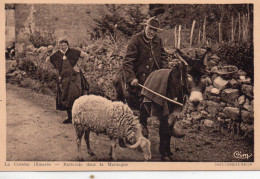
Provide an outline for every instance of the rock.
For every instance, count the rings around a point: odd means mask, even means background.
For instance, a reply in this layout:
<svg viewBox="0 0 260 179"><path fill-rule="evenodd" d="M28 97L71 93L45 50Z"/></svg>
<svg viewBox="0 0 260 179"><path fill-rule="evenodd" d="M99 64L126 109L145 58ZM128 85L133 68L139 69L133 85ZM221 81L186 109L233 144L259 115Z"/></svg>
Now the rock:
<svg viewBox="0 0 260 179"><path fill-rule="evenodd" d="M218 102L222 99L220 98L222 97L213 95L209 95L208 94L207 99L217 102Z"/></svg>
<svg viewBox="0 0 260 179"><path fill-rule="evenodd" d="M239 84L238 83L235 79L231 79L230 81L229 79L229 83L231 87L231 88L236 89L240 88L239 87Z"/></svg>
<svg viewBox="0 0 260 179"><path fill-rule="evenodd" d="M207 119L204 120L204 125L208 127L213 127L214 123L214 121Z"/></svg>
<svg viewBox="0 0 260 179"><path fill-rule="evenodd" d="M222 107L226 107L226 103L224 102L220 102L220 106Z"/></svg>
<svg viewBox="0 0 260 179"><path fill-rule="evenodd" d="M208 114L206 118L210 119L214 119L215 115L214 117L210 114Z"/></svg>
<svg viewBox="0 0 260 179"><path fill-rule="evenodd" d="M229 122L233 120L229 118L228 118L224 120L227 122Z"/></svg>
<svg viewBox="0 0 260 179"><path fill-rule="evenodd" d="M250 112L246 110L241 110L241 117L243 122L248 123L250 120Z"/></svg>
<svg viewBox="0 0 260 179"><path fill-rule="evenodd" d="M233 106L238 108L242 106L239 104L238 99L236 99L234 104L235 105Z"/></svg>
<svg viewBox="0 0 260 179"><path fill-rule="evenodd" d="M239 108L231 107L225 107L223 111L226 115L228 117L234 120L239 120Z"/></svg>
<svg viewBox="0 0 260 179"><path fill-rule="evenodd" d="M246 99L245 96L246 95L243 95L239 97L238 100L239 105L243 105L244 104Z"/></svg>
<svg viewBox="0 0 260 179"><path fill-rule="evenodd" d="M226 88L228 83L228 81L223 79L219 76L214 80L213 84L217 89L222 90Z"/></svg>
<svg viewBox="0 0 260 179"><path fill-rule="evenodd" d="M226 89L222 92L221 97L223 101L233 104L235 104L235 101L238 99L239 95L239 91L238 89L234 89L228 88L230 89Z"/></svg>
<svg viewBox="0 0 260 179"><path fill-rule="evenodd" d="M202 116L200 112L196 111L195 111L191 113L191 117L195 120L197 120L201 119Z"/></svg>
<svg viewBox="0 0 260 179"><path fill-rule="evenodd" d="M226 115L222 112L220 112L219 114L218 112L218 116L221 118L226 118Z"/></svg>
<svg viewBox="0 0 260 179"><path fill-rule="evenodd" d="M216 119L220 122L225 122L225 120L220 117L219 117Z"/></svg>
<svg viewBox="0 0 260 179"><path fill-rule="evenodd" d="M255 97L254 96L253 91L253 86L252 85L244 84L243 84L241 88L242 93L243 93L247 96L251 98Z"/></svg>
<svg viewBox="0 0 260 179"><path fill-rule="evenodd" d="M207 98L210 94L211 96L211 89L215 87L212 85L209 86L207 86L204 93L206 96Z"/></svg>
<svg viewBox="0 0 260 179"><path fill-rule="evenodd" d="M240 78L239 76L240 80L245 80L247 78L244 76L240 76Z"/></svg>
<svg viewBox="0 0 260 179"><path fill-rule="evenodd" d="M245 110L246 109L247 111L251 111L249 112L253 111L253 106L249 104L245 103L243 106Z"/></svg>
<svg viewBox="0 0 260 179"><path fill-rule="evenodd" d="M190 118L187 118L187 121L192 121L192 120L191 116Z"/></svg>
<svg viewBox="0 0 260 179"><path fill-rule="evenodd" d="M215 95L216 95L220 94L220 90L219 90L216 88L212 88L210 92Z"/></svg>
<svg viewBox="0 0 260 179"><path fill-rule="evenodd" d="M232 107L232 104L228 103L225 105L228 107Z"/></svg>
<svg viewBox="0 0 260 179"><path fill-rule="evenodd" d="M218 76L219 75L215 74L212 76L212 81L214 81Z"/></svg>
<svg viewBox="0 0 260 179"><path fill-rule="evenodd" d="M222 108L219 103L213 101L207 100L206 105L208 106L206 108L208 113L212 115L213 117L216 116L219 111L221 111Z"/></svg>
<svg viewBox="0 0 260 179"><path fill-rule="evenodd" d="M206 77L207 86L208 85L212 85L213 84L212 80L208 77Z"/></svg>
<svg viewBox="0 0 260 179"><path fill-rule="evenodd" d="M237 70L239 71L237 73L241 76L246 76L247 75L245 71L241 70Z"/></svg>
<svg viewBox="0 0 260 179"><path fill-rule="evenodd" d="M251 78L247 77L249 78L247 78L244 80L242 80L242 83L247 84L251 84Z"/></svg>
<svg viewBox="0 0 260 179"><path fill-rule="evenodd" d="M203 100L205 101L205 105L208 106L214 106L218 107L221 105L219 103L209 100Z"/></svg>
<svg viewBox="0 0 260 179"><path fill-rule="evenodd" d="M200 112L202 113L201 114L202 118L206 118L208 114L208 112L204 110Z"/></svg>

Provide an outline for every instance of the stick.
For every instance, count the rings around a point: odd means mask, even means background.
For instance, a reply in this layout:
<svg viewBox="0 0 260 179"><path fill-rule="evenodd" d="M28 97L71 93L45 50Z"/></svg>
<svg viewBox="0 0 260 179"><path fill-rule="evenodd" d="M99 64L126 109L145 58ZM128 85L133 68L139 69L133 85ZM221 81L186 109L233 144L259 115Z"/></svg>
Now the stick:
<svg viewBox="0 0 260 179"><path fill-rule="evenodd" d="M204 18L203 29L203 38L202 36L203 41L202 39L203 45L205 43L206 39L206 14Z"/></svg>
<svg viewBox="0 0 260 179"><path fill-rule="evenodd" d="M179 25L179 29L178 40L178 44L177 48L180 49L181 37L181 25Z"/></svg>
<svg viewBox="0 0 260 179"><path fill-rule="evenodd" d="M234 40L235 40L237 28L237 19L235 19L234 24Z"/></svg>
<svg viewBox="0 0 260 179"><path fill-rule="evenodd" d="M177 27L176 25L174 29L175 41L175 48L177 48Z"/></svg>
<svg viewBox="0 0 260 179"><path fill-rule="evenodd" d="M200 46L200 42L201 30L199 30L198 43L199 47Z"/></svg>
<svg viewBox="0 0 260 179"><path fill-rule="evenodd" d="M233 20L234 22L233 17L232 15L231 18L231 42L235 41L234 40L234 26L233 28L234 25Z"/></svg>
<svg viewBox="0 0 260 179"><path fill-rule="evenodd" d="M164 96L146 87L140 84L137 85L143 88L156 95L163 98L164 99L165 99L173 103L177 104L181 106L183 106L183 104L171 99Z"/></svg>
<svg viewBox="0 0 260 179"><path fill-rule="evenodd" d="M241 20L240 13L238 13L238 41L240 41L241 33Z"/></svg>
<svg viewBox="0 0 260 179"><path fill-rule="evenodd" d="M221 23L219 23L219 43L222 43L222 34L221 27Z"/></svg>
<svg viewBox="0 0 260 179"><path fill-rule="evenodd" d="M195 26L196 21L194 19L192 26L190 40L190 48L192 46L193 34L193 33Z"/></svg>

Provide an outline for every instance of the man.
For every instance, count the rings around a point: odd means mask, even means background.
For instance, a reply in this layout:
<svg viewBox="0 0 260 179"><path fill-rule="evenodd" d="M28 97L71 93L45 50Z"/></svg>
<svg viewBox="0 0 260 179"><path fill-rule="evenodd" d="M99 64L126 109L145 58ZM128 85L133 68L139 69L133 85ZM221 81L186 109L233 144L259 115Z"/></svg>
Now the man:
<svg viewBox="0 0 260 179"><path fill-rule="evenodd" d="M69 48L69 44L67 40L61 40L59 43L60 50L59 50L46 59L46 61L50 61L56 70L57 69L59 72L59 77L57 85L58 89L57 88L56 107L57 110L66 110L67 112L68 118L62 122L65 124L72 122L72 114L71 112L74 101L79 97L84 94L85 90L89 90L87 88L88 85L79 67L80 62L79 58L83 58L83 60L87 60L88 56L85 52L75 49Z"/></svg>
<svg viewBox="0 0 260 179"><path fill-rule="evenodd" d="M138 86L139 83L143 85L145 81L150 74L152 72L156 70L164 68L168 68L167 54L164 50L162 40L156 33L163 30L159 28L160 25L159 20L155 17L151 17L153 18L148 19L146 23L143 31L139 33L132 37L127 47L126 53L125 57L123 61L123 73L126 86L128 92L128 96L126 100L130 107L137 110L140 110L141 106L142 99L141 94L141 87ZM140 121L143 126L143 133L146 137L148 136L147 123L147 118L148 116L144 116L141 111L140 117Z"/></svg>

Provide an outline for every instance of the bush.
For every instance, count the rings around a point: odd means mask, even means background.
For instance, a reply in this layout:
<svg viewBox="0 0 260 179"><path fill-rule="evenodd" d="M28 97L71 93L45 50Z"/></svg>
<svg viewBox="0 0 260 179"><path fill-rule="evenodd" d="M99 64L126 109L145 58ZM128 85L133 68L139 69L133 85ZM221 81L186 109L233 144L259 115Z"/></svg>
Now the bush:
<svg viewBox="0 0 260 179"><path fill-rule="evenodd" d="M22 59L24 60L21 60L19 65L18 66L19 69L26 72L28 75L35 74L36 70L37 70L37 66L35 65L33 61L26 59Z"/></svg>
<svg viewBox="0 0 260 179"><path fill-rule="evenodd" d="M222 60L224 63L236 66L246 72L249 77L254 81L254 52L253 43L236 43L234 44L225 44L221 45L217 51L218 55Z"/></svg>
<svg viewBox="0 0 260 179"><path fill-rule="evenodd" d="M34 46L34 47L38 48L42 46L45 46L46 47L50 45L55 45L57 40L56 41L56 37L52 34L54 34L54 30L50 31L52 32L48 32L42 33L44 32L36 31L34 32L29 34L28 37L29 35L29 40Z"/></svg>

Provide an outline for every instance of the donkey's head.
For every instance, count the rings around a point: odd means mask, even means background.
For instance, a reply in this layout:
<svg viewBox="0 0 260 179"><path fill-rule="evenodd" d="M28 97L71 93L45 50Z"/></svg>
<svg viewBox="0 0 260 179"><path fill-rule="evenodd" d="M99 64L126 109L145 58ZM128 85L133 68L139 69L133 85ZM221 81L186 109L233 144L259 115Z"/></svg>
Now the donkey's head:
<svg viewBox="0 0 260 179"><path fill-rule="evenodd" d="M192 59L188 57L178 50L175 52L176 56L184 62L187 66L187 90L189 94L189 101L196 109L203 99L203 95L202 95L205 90L207 82L206 71L207 60L209 55L211 54L211 49L208 48L202 57L199 57L195 51L195 58Z"/></svg>

